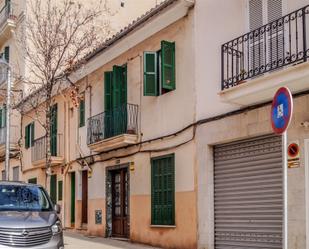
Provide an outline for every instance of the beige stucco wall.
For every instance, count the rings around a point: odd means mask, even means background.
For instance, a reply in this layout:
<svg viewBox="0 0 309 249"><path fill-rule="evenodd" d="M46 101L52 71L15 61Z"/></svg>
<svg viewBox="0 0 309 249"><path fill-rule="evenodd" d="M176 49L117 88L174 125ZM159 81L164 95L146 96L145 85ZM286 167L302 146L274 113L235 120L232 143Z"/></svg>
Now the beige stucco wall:
<svg viewBox="0 0 309 249"><path fill-rule="evenodd" d="M106 196L105 181L107 167L126 164L134 161L134 170L130 172L130 237L133 241L137 241L169 248L195 248L197 241L196 234L197 230L196 217L197 219L196 204L195 144L192 140L194 130L190 129L181 135L143 145L142 149L153 150L173 146L188 141L184 146L178 148L155 153L138 153L133 156L123 158L119 160L109 158L136 152L135 147L114 151L94 158L105 161L91 165L92 173L88 183L88 220L87 233L94 235L105 235L106 219L105 200ZM181 129L195 121L195 95L192 77L194 68L192 37L193 16L189 15L181 20L158 33L120 56L113 61L102 67L79 82L79 92L85 92L86 110L86 119L104 111L104 72L111 70L113 65L120 65L127 64L128 72L128 103L139 105L139 132L144 134L138 138L144 140L168 134ZM176 228L152 228L150 222L151 174L150 159L157 156L175 153L176 181ZM161 40L176 41L176 90L158 97L149 97L143 96L143 51L159 51ZM69 161L76 159L78 153L84 156L92 154L86 144L86 127L78 128L78 109L70 106L68 123L70 138L69 144L70 152ZM81 229L81 194L82 190L81 177L82 166L74 162L69 168L68 172L76 171L76 204L75 229ZM70 183L69 174L65 174L66 181L65 200L65 226L70 228ZM103 224L95 225L95 210L103 210ZM76 145L80 145L80 151L76 149ZM188 63L183 63L184 59Z"/></svg>
<svg viewBox="0 0 309 249"><path fill-rule="evenodd" d="M193 10L194 14L195 32L194 31L195 47L195 78L197 97L196 95L197 107L197 119L207 118L233 110L238 109L239 106L222 102L223 98L218 94L221 90L221 45L249 32L248 17L248 0L196 0L195 6ZM283 14L287 14L308 4L308 0L283 0ZM248 85L251 80L247 80Z"/></svg>
<svg viewBox="0 0 309 249"><path fill-rule="evenodd" d="M199 226L199 248L205 248L210 249L214 248L213 242L214 238L213 215L213 157L212 146L214 145L272 133L270 121L270 105L264 107L201 125L197 130L197 151L198 173L198 190ZM295 110L291 124L288 133L288 141L299 141L301 149L301 163L299 168L294 168L288 169L288 224L289 244L288 248L306 249L306 209L308 208L305 204L306 199L305 194L306 190L305 185L306 180L305 177L305 167L309 167L305 163L305 154L309 152L304 152L304 139L309 139L309 131L300 125L301 123L309 119L309 95L298 97L294 100Z"/></svg>

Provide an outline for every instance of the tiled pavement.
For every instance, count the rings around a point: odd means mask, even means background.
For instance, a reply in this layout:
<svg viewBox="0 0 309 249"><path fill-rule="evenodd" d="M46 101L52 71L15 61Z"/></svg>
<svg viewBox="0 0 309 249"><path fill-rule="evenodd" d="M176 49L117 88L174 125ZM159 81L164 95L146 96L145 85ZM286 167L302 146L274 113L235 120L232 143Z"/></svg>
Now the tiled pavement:
<svg viewBox="0 0 309 249"><path fill-rule="evenodd" d="M161 249L159 248L151 247L143 245L122 241L112 239L108 239L99 237L89 237L71 232L66 231L64 234L65 249Z"/></svg>

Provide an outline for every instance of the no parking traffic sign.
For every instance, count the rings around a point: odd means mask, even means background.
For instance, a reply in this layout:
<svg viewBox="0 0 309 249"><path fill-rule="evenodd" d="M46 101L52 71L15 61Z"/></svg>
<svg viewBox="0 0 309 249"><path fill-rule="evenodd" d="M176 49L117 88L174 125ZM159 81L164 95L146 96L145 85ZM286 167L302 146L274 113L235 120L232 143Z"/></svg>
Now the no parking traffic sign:
<svg viewBox="0 0 309 249"><path fill-rule="evenodd" d="M291 121L293 110L293 104L292 95L289 89L285 87L281 87L276 93L273 99L271 110L271 123L273 130L276 134L282 134L282 141L283 173L283 232L283 240L282 249L288 249L288 213L287 182L287 133L286 131ZM291 148L292 155L298 151L294 151L296 147Z"/></svg>
<svg viewBox="0 0 309 249"><path fill-rule="evenodd" d="M292 115L293 109L293 104L292 95L289 89L285 87L281 87L276 93L273 99L271 110L271 122L273 130L276 134L280 134L284 133L287 129L290 123Z"/></svg>

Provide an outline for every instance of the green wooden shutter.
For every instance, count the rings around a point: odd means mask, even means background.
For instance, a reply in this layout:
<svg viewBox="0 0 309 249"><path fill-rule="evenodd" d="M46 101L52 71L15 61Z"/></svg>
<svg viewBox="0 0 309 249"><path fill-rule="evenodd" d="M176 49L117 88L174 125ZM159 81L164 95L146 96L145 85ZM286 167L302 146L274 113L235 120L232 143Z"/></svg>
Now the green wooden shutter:
<svg viewBox="0 0 309 249"><path fill-rule="evenodd" d="M175 43L173 43L165 41L161 41L161 70L162 84L162 88L169 90L173 90L176 88L175 75Z"/></svg>
<svg viewBox="0 0 309 249"><path fill-rule="evenodd" d="M57 176L55 175L51 175L50 180L50 197L54 204L58 203L57 202Z"/></svg>
<svg viewBox="0 0 309 249"><path fill-rule="evenodd" d="M5 5L7 6L7 10L10 15L11 9L11 0L5 0Z"/></svg>
<svg viewBox="0 0 309 249"><path fill-rule="evenodd" d="M6 121L7 109L5 104L2 109L2 118L1 116L2 120L2 127L6 127Z"/></svg>
<svg viewBox="0 0 309 249"><path fill-rule="evenodd" d="M104 121L104 136L102 137L106 138L111 136L113 128L112 125L112 117L113 99L112 95L113 83L113 72L111 71L109 71L104 73L104 106L105 110Z"/></svg>
<svg viewBox="0 0 309 249"><path fill-rule="evenodd" d="M114 109L118 108L121 104L122 96L121 98L122 93L122 89L121 89L123 77L123 68L119 66L113 66L113 90L112 94L113 104L113 109Z"/></svg>
<svg viewBox="0 0 309 249"><path fill-rule="evenodd" d="M156 158L152 159L151 181L152 185L152 201L151 206L152 216L152 225L175 225L175 176L174 155L169 155L164 157Z"/></svg>
<svg viewBox="0 0 309 249"><path fill-rule="evenodd" d="M104 73L104 99L105 111L107 111L111 110L113 105L112 100L112 88L113 76L113 72L109 71Z"/></svg>
<svg viewBox="0 0 309 249"><path fill-rule="evenodd" d="M3 110L1 107L0 112L0 128L3 128L4 127L3 120L3 113L4 115Z"/></svg>
<svg viewBox="0 0 309 249"><path fill-rule="evenodd" d="M4 59L7 60L5 61L9 63L10 57L10 47L8 46L7 45L4 49Z"/></svg>
<svg viewBox="0 0 309 249"><path fill-rule="evenodd" d="M25 147L27 150L30 146L30 125L27 125L25 128Z"/></svg>
<svg viewBox="0 0 309 249"><path fill-rule="evenodd" d="M127 65L126 65L122 67L121 78L121 97L120 101L121 105L126 105L127 103Z"/></svg>
<svg viewBox="0 0 309 249"><path fill-rule="evenodd" d="M57 156L57 117L58 111L57 104L54 104L51 108L51 116L50 125L51 123L50 132L50 148L51 156Z"/></svg>
<svg viewBox="0 0 309 249"><path fill-rule="evenodd" d="M28 180L28 183L35 184L37 184L37 178L32 178Z"/></svg>
<svg viewBox="0 0 309 249"><path fill-rule="evenodd" d="M157 96L158 94L158 86L157 67L157 53L155 52L144 52L144 96Z"/></svg>
<svg viewBox="0 0 309 249"><path fill-rule="evenodd" d="M113 109L112 113L113 119L112 125L113 129L111 136L116 136L124 133L124 130L126 126L126 103L127 99L126 82L126 77L125 68L121 66L113 66L113 82L112 95Z"/></svg>
<svg viewBox="0 0 309 249"><path fill-rule="evenodd" d="M79 127L81 127L85 126L85 101L83 98L81 101L80 99L79 112Z"/></svg>
<svg viewBox="0 0 309 249"><path fill-rule="evenodd" d="M123 134L127 133L127 124L128 114L127 95L127 65L126 65L122 67L122 72L121 91L121 109L120 107L121 114L120 121L119 134Z"/></svg>
<svg viewBox="0 0 309 249"><path fill-rule="evenodd" d="M61 201L63 200L63 181L58 181L58 200Z"/></svg>
<svg viewBox="0 0 309 249"><path fill-rule="evenodd" d="M30 131L31 135L30 140L30 146L32 147L34 145L35 135L35 126L33 121L30 125Z"/></svg>

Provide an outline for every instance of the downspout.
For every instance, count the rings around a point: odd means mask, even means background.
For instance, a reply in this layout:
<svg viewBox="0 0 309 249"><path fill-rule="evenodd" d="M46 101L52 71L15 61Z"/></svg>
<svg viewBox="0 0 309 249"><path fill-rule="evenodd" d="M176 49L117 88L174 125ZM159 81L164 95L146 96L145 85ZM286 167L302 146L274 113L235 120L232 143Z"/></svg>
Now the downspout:
<svg viewBox="0 0 309 249"><path fill-rule="evenodd" d="M70 140L69 139L69 128L68 124L69 120L68 121L69 109L68 111L69 104L67 101L66 97L65 97L62 92L61 95L64 101L64 144L64 165L66 166L69 160L69 147L68 145ZM63 191L62 210L62 220L64 224L65 222L65 217L66 211L65 207L66 193L66 174L64 171L63 176Z"/></svg>

